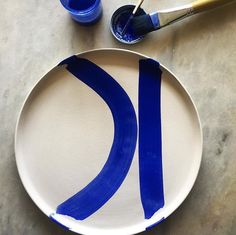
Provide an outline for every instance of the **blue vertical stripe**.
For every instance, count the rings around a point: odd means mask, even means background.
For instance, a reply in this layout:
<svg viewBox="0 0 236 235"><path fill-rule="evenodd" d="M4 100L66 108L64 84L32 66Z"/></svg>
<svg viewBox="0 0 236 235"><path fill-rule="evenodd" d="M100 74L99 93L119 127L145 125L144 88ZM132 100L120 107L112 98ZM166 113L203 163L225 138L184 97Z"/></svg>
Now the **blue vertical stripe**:
<svg viewBox="0 0 236 235"><path fill-rule="evenodd" d="M67 70L84 83L95 91L108 105L112 113L114 121L114 138L108 159L101 171L86 187L57 207L57 213L60 214L70 216L77 220L84 220L99 209L111 198L121 185L125 178L129 170L133 158L136 145L137 135L137 122L134 108L128 96L121 86L108 74L98 66L86 59L76 57L75 55L61 62L60 65L67 64ZM78 171L83 166L78 165ZM91 161L90 157L87 161Z"/></svg>
<svg viewBox="0 0 236 235"><path fill-rule="evenodd" d="M162 144L161 121L161 75L162 73L159 66L159 63L151 59L142 59L139 64L140 68L139 83L139 160L140 182L140 187L141 199L144 211L145 217L147 219L151 218L158 210L164 206L163 178L162 165Z"/></svg>

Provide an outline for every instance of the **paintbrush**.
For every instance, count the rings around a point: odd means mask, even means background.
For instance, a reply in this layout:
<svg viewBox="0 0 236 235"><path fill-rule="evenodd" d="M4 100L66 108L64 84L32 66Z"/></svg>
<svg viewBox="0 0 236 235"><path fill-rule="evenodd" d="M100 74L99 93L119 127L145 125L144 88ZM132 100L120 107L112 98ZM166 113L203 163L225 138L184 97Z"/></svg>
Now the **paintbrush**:
<svg viewBox="0 0 236 235"><path fill-rule="evenodd" d="M144 1L145 0L139 0L134 9L131 15L127 21L121 33L121 36L123 36L126 32L128 28L128 25L129 27L131 21L134 17L136 13Z"/></svg>
<svg viewBox="0 0 236 235"><path fill-rule="evenodd" d="M233 0L197 0L189 4L179 7L167 10L160 11L149 14L133 17L132 22L131 21L133 30L136 35L144 35L148 33L159 29L175 22L192 15L201 12L212 9L219 6L235 1Z"/></svg>

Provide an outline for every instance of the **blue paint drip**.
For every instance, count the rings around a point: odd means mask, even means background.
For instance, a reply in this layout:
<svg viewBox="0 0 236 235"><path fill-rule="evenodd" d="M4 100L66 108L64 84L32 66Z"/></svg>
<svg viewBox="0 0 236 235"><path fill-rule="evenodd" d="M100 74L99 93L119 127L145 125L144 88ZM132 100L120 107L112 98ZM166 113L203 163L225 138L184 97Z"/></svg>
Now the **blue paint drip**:
<svg viewBox="0 0 236 235"><path fill-rule="evenodd" d="M139 157L140 183L141 199L144 211L145 217L147 219L151 218L158 210L164 206L163 178L162 165L162 148L161 125L161 75L162 73L159 67L159 63L151 59L140 60L139 67L140 65L139 86Z"/></svg>
<svg viewBox="0 0 236 235"><path fill-rule="evenodd" d="M51 220L52 221L61 227L66 230L71 230L69 228L59 222L54 218L53 217L52 215L49 217Z"/></svg>
<svg viewBox="0 0 236 235"><path fill-rule="evenodd" d="M165 220L164 216L162 219L157 222L146 228L146 230L150 230L154 227L159 224L163 221Z"/></svg>
<svg viewBox="0 0 236 235"><path fill-rule="evenodd" d="M125 178L129 170L133 158L136 145L137 135L137 122L134 108L128 96L121 86L108 74L98 66L88 60L73 56L60 63L60 65L68 64L67 70L95 91L102 97L109 107L112 113L114 121L114 138L112 147L108 159L103 168L96 178L83 189L60 205L58 206L57 211L58 214L66 215L74 218L78 220L84 220L99 209L111 198L121 185Z"/></svg>
<svg viewBox="0 0 236 235"><path fill-rule="evenodd" d="M160 23L158 13L151 13L150 15L154 28L156 29L160 28Z"/></svg>

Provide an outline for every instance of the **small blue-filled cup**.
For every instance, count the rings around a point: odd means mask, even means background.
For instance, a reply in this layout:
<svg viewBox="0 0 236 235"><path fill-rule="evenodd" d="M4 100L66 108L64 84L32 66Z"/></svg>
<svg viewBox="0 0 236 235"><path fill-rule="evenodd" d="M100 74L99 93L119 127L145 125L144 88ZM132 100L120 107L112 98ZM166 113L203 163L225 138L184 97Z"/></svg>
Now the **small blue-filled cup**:
<svg viewBox="0 0 236 235"><path fill-rule="evenodd" d="M71 15L74 20L80 23L85 25L89 25L95 23L101 18L102 14L102 5L101 0L60 0L62 4L68 11Z"/></svg>

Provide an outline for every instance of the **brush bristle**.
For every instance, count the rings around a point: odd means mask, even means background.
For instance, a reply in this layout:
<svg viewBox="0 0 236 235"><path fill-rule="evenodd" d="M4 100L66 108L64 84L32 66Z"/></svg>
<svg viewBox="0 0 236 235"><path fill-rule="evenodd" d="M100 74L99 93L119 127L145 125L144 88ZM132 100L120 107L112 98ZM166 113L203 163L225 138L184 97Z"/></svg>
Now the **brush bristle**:
<svg viewBox="0 0 236 235"><path fill-rule="evenodd" d="M151 19L150 15L146 14L147 15L143 15L135 17L132 20L132 24L133 30L136 35L144 35L155 30L153 23Z"/></svg>

